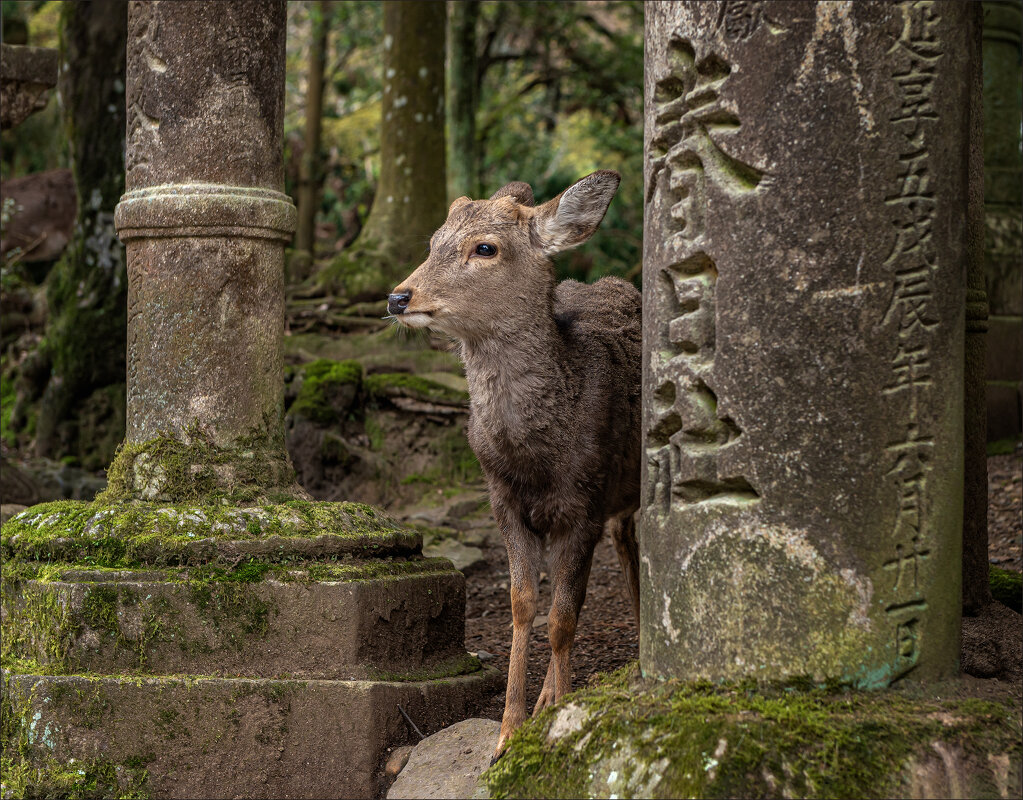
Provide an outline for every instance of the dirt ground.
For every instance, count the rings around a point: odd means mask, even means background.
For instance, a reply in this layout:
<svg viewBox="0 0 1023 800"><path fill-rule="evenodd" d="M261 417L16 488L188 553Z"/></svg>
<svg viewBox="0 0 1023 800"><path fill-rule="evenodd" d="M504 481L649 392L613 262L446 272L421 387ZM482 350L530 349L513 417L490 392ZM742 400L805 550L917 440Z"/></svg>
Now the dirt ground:
<svg viewBox="0 0 1023 800"><path fill-rule="evenodd" d="M616 669L638 658L638 634L614 549L609 541L605 540L597 546L586 599L581 615L572 656L575 687L581 686L596 673ZM489 662L506 674L511 640L511 618L506 555L502 546L483 543L486 566L476 568L467 576L466 645L469 651L484 651L494 656ZM991 563L1007 569L1023 570L1023 524L1021 520L1023 480L1023 460L1019 454L989 457L989 549ZM542 617L534 625L527 675L527 701L532 704L540 692L550 654L545 621ZM503 711L504 693L493 698L483 712L484 716L499 720ZM541 609L545 611L550 603L550 582L544 579L541 583Z"/></svg>

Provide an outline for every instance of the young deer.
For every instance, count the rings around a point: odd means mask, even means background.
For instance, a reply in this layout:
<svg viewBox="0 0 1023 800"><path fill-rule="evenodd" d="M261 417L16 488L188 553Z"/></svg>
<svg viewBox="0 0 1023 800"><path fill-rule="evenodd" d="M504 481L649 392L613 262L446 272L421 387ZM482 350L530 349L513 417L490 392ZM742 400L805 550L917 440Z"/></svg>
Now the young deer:
<svg viewBox="0 0 1023 800"><path fill-rule="evenodd" d="M548 546L553 594L547 629L553 654L534 713L561 698L571 687L570 651L596 545L605 526L613 538L638 620L638 553L632 514L639 506L641 385L641 295L630 283L608 276L589 286L570 280L556 285L550 256L586 241L597 229L621 180L614 171L598 171L584 178L547 203L534 208L532 189L523 182L510 183L483 202L461 197L451 204L445 224L431 237L429 257L388 297L388 311L407 327L429 327L459 340L471 399L468 438L487 478L492 508L503 535L509 559L513 631L505 709L495 759L502 753L511 734L526 718L525 680L529 638L536 611L545 540Z"/></svg>

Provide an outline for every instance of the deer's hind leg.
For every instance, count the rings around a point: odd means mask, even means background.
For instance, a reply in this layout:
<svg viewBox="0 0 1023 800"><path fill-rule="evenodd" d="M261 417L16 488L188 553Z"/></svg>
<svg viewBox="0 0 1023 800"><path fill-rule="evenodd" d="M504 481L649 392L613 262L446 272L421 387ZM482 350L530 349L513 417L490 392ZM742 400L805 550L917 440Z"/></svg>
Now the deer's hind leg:
<svg viewBox="0 0 1023 800"><path fill-rule="evenodd" d="M639 560L639 555L634 516L631 512L628 516L613 518L607 522L607 528L611 536L622 569L636 622L638 626L640 621Z"/></svg>
<svg viewBox="0 0 1023 800"><path fill-rule="evenodd" d="M594 549L601 532L598 526L550 541L549 561L553 579L553 593L550 613L548 617L548 630L552 653L543 688L534 709L534 715L551 703L555 702L571 690L571 671L570 656L580 611L585 598Z"/></svg>

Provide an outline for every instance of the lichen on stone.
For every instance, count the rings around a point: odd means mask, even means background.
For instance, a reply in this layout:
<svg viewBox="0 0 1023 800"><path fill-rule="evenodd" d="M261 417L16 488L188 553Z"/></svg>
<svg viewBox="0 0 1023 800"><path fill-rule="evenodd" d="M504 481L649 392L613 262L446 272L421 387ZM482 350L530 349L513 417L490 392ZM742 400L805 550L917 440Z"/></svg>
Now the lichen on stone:
<svg viewBox="0 0 1023 800"><path fill-rule="evenodd" d="M504 756L483 777L492 797L903 797L940 753L953 753L972 783L963 787L969 796L1012 796L1020 790L1019 770L1002 775L989 758L1005 756L1018 765L1022 748L1019 698L1002 701L948 698L938 686L929 690L864 692L837 685L818 687L806 682L757 686L753 681L722 684L645 681L633 664L574 694L524 724L514 735ZM565 708L574 707L572 724L565 723Z"/></svg>

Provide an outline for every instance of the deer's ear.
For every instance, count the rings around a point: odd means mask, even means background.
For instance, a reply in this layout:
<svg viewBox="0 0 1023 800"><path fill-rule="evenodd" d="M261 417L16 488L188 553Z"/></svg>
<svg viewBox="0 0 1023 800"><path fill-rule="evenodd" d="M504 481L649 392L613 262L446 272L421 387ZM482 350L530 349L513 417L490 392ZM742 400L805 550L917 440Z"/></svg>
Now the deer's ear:
<svg viewBox="0 0 1023 800"><path fill-rule="evenodd" d="M510 197L520 204L526 206L534 206L534 196L531 187L525 182L516 181L509 183L500 189L491 196L489 200L495 200L505 196Z"/></svg>
<svg viewBox="0 0 1023 800"><path fill-rule="evenodd" d="M599 226L619 185L620 175L616 171L602 170L593 173L578 181L552 200L538 207L531 222L533 237L547 256L578 245L590 238Z"/></svg>
<svg viewBox="0 0 1023 800"><path fill-rule="evenodd" d="M450 204L448 213L449 215L458 208L467 204L471 202L470 198L466 196L461 197L457 198Z"/></svg>

